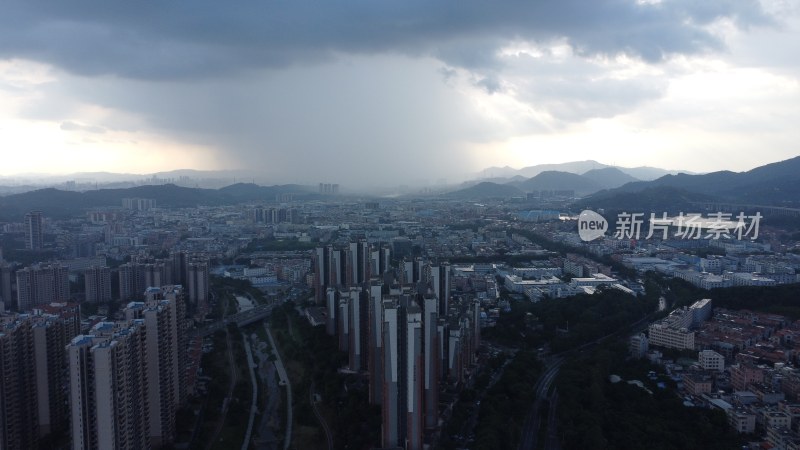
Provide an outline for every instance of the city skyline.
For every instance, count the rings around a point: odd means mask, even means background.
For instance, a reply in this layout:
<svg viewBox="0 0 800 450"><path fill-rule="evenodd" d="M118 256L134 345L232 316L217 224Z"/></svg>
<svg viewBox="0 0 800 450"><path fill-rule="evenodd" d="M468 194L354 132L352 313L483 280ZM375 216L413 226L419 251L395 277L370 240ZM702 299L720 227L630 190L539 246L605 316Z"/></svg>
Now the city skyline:
<svg viewBox="0 0 800 450"><path fill-rule="evenodd" d="M671 177L697 180L694 189L731 191L747 182L748 194L768 193L762 206L699 201L679 217L710 218L706 222L649 220L652 236L639 236L637 213L621 213L592 240L583 238L581 221L564 211L577 211L573 190L540 190L497 201L432 195L381 199L328 195L260 195L248 201L222 195L217 202L175 205L159 198L130 197L123 189L92 204L86 193L64 192L61 211L34 207L30 199L0 223L0 374L0 443L4 448L233 447L271 443L300 448L542 448L635 448L662 441L664 448L739 448L758 439L760 447L786 448L800 437L790 425L800 410L800 310L795 303L800 274L800 208L795 208L799 157L749 173ZM695 194L667 189L666 207L682 209ZM752 221L746 232L736 234L730 208ZM176 187L143 186L132 188L153 194ZM670 348L687 352L678 361L665 354ZM604 205L609 224L620 206ZM628 196L615 203L634 212Z"/></svg>
<svg viewBox="0 0 800 450"><path fill-rule="evenodd" d="M413 2L340 6L246 4L236 8L209 2L195 3L190 11L166 5L115 5L102 8L86 4L44 8L12 1L0 21L0 145L7 150L1 174L94 172L152 173L177 169L256 169L277 183L315 181L332 172L350 173L363 184L457 180L491 166L516 167L590 159L621 166L649 166L704 172L722 169L741 171L796 155L800 114L797 54L800 30L800 8L787 2L767 0L699 5L662 1L565 2L495 5L472 2L435 6Z"/></svg>

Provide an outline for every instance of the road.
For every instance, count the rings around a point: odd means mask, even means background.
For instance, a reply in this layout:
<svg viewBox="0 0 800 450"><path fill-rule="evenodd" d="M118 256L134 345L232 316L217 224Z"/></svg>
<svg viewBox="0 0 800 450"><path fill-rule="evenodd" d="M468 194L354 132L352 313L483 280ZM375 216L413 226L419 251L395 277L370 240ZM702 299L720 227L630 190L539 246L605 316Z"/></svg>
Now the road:
<svg viewBox="0 0 800 450"><path fill-rule="evenodd" d="M229 406L235 386L238 380L238 373L234 359L233 350L230 339L230 333L226 331L226 343L231 377L227 395L223 402L222 413L214 432L205 449L211 449L219 438L219 435L225 423Z"/></svg>
<svg viewBox="0 0 800 450"><path fill-rule="evenodd" d="M560 441L557 430L557 417L556 413L558 404L558 392L555 388L549 396L549 407L548 414L547 433L545 443L545 450L560 450Z"/></svg>
<svg viewBox="0 0 800 450"><path fill-rule="evenodd" d="M274 363L277 370L280 381L280 383L286 386L287 400L287 415L286 432L284 446L284 450L288 450L291 444L293 416L292 413L292 403L293 405L291 384L280 355L279 350L272 335L271 331L266 322L265 321L264 326L265 329L276 359Z"/></svg>
<svg viewBox="0 0 800 450"><path fill-rule="evenodd" d="M475 434L475 430L478 423L478 419L480 408L480 402L485 398L488 391L499 381L508 365L511 363L515 356L515 352L513 352L498 369L484 388L477 395L476 401L474 406L471 410L469 417L459 431L459 435L466 438ZM489 368L485 366L484 370L489 370Z"/></svg>
<svg viewBox="0 0 800 450"><path fill-rule="evenodd" d="M549 389L558 373L564 358L563 356L555 356L546 361L547 368L543 374L539 377L535 386L536 398L532 407L527 416L523 426L523 432L519 447L520 450L533 450L537 448L537 443L539 431L541 427L541 409L542 401L547 399Z"/></svg>
<svg viewBox="0 0 800 450"><path fill-rule="evenodd" d="M278 406L280 401L281 393L277 378L277 369L269 357L272 352L267 350L268 346L266 338L262 341L255 332L251 336L254 342L257 342L255 354L259 361L259 376L266 390L266 394L263 405L263 413L258 427L257 438L254 444L254 450L277 450L277 440L274 430L283 427L279 422Z"/></svg>
<svg viewBox="0 0 800 450"><path fill-rule="evenodd" d="M651 313L631 324L624 326L616 331L575 348L552 356L546 363L548 368L542 376L537 380L536 389L536 398L523 426L523 432L519 447L520 450L536 450L539 431L541 427L540 409L543 400L549 401L549 413L545 448L549 450L557 450L560 444L557 438L557 422L555 414L558 396L556 391L548 397L548 390L556 376L564 359L567 355L584 352L601 342L607 339L625 332L636 332L647 325L655 313Z"/></svg>
<svg viewBox="0 0 800 450"><path fill-rule="evenodd" d="M327 423L318 408L316 398L315 384L312 382L309 392L309 400L312 407L314 413L317 418L322 426L326 436L327 445L329 450L333 450L333 441L332 434Z"/></svg>
<svg viewBox="0 0 800 450"><path fill-rule="evenodd" d="M248 427L242 445L242 450L247 450L250 446L251 437L256 414L258 411L257 403L258 391L258 385L256 380L255 369L256 365L254 361L250 343L244 332L241 332L242 338L245 348L250 375L252 388L252 395L250 413Z"/></svg>
<svg viewBox="0 0 800 450"><path fill-rule="evenodd" d="M195 335L206 336L218 330L226 330L226 342L231 376L231 380L226 398L224 399L221 417L209 442L205 448L209 449L219 439L219 435L224 426L233 392L238 379L238 375L229 333L226 328L228 324L235 323L241 327L266 317L272 312L272 305L260 305L247 311L226 316L204 328L196 331ZM253 388L253 397L249 423L246 436L242 449L249 448L250 437L257 408L257 386L255 378L253 356L247 338L242 334L247 354Z"/></svg>

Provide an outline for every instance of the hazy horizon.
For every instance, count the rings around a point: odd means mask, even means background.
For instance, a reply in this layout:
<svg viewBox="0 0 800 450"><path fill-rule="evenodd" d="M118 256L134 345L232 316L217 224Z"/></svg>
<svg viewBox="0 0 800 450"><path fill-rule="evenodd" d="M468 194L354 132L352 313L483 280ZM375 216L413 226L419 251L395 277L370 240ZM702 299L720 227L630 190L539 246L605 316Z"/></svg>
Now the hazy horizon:
<svg viewBox="0 0 800 450"><path fill-rule="evenodd" d="M354 193L384 188L388 191L393 191L402 186L407 188L438 187L456 186L465 182L507 178L515 176L494 172L511 166L504 167L487 167L477 172L466 174L460 179L450 179L440 178L432 180L417 180L417 182L372 184L355 182L351 184L342 184L339 180L325 179L313 180L309 179L289 181L265 178L257 171L242 169L205 170L191 169L179 169L147 173L127 173L100 171L96 172L80 172L57 174L34 173L22 174L0 175L0 184L4 181L13 181L34 184L54 185L69 182L110 184L132 182L145 182L160 175L159 181L180 182L180 177L185 176L187 180L211 182L216 179L220 187L236 183L254 183L260 185L272 185L295 184L313 187L320 183L335 183L340 185L340 189L344 192ZM574 163L595 162L605 167L618 167L624 169L655 169L667 172L701 174L709 172L697 172L665 167L643 166L632 167L616 166L595 160L583 160L560 163L544 164L548 166ZM570 170L556 167L545 170L563 170L578 173L586 172L581 170ZM532 166L510 168L517 171L542 165ZM741 171L742 172L761 166L754 166ZM730 170L721 167L719 171ZM772 161L766 164L780 162Z"/></svg>

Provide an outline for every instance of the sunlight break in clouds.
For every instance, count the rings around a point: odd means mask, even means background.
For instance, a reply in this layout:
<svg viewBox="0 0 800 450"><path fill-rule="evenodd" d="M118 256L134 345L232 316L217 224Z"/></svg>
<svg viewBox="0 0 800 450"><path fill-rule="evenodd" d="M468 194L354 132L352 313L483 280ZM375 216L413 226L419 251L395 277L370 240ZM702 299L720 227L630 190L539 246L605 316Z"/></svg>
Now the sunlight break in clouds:
<svg viewBox="0 0 800 450"><path fill-rule="evenodd" d="M18 173L62 173L92 171L107 171L147 173L170 167L176 157L199 168L212 168L218 165L209 149L187 146L146 130L127 130L114 128L114 124L133 124L136 120L130 114L67 98L61 98L56 106L49 104L49 97L59 88L60 80L70 77L43 64L14 60L0 63L0 129L0 148L4 148L4 159L0 174L7 175ZM46 103L49 117L35 117L42 105ZM64 121L58 116L69 117Z"/></svg>

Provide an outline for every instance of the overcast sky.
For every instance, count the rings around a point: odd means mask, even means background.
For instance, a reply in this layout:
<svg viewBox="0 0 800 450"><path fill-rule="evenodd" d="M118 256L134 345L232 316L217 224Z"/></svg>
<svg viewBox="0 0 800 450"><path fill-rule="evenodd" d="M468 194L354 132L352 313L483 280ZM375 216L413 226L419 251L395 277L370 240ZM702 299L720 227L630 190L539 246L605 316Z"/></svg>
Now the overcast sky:
<svg viewBox="0 0 800 450"><path fill-rule="evenodd" d="M516 167L590 159L628 167L645 165L702 172L724 169L740 171L800 154L800 4L793 0L662 0L540 0L486 1L354 0L325 2L260 0L256 1L129 2L5 0L0 21L0 175L100 171L143 173L185 168L258 170L274 183L335 181L344 185L456 182L492 165Z"/></svg>

